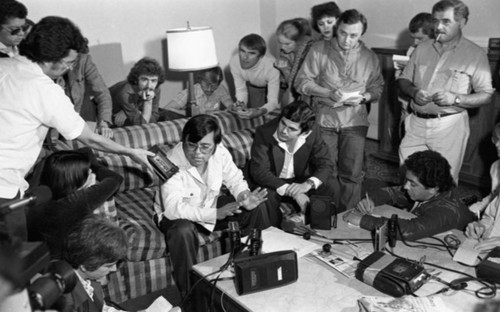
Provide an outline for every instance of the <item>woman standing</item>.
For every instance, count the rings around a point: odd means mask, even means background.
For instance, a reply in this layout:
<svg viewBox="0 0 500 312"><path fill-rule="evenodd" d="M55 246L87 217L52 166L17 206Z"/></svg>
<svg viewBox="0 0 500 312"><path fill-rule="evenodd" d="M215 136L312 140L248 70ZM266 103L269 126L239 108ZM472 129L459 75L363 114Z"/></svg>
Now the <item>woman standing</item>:
<svg viewBox="0 0 500 312"><path fill-rule="evenodd" d="M321 39L325 40L329 40L335 35L334 27L339 16L340 16L341 12L339 8L336 3L332 1L317 5L312 7L311 11L312 25L313 29L321 34Z"/></svg>

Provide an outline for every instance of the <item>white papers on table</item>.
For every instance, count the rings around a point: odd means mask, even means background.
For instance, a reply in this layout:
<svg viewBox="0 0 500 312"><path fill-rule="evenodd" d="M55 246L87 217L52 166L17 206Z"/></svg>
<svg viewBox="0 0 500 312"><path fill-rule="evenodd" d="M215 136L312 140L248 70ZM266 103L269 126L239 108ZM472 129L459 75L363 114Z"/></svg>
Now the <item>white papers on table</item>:
<svg viewBox="0 0 500 312"><path fill-rule="evenodd" d="M262 238L263 242L262 247L262 253L268 253L277 251L288 250L294 250L297 254L298 258L310 253L318 247L318 245L310 241L308 241L299 236L287 233L275 227L271 227L267 229L262 231Z"/></svg>
<svg viewBox="0 0 500 312"><path fill-rule="evenodd" d="M408 296L400 298L367 296L359 299L358 300L360 311L367 312L405 312L409 311L416 312L452 312L445 304L440 296L422 297L414 297Z"/></svg>
<svg viewBox="0 0 500 312"><path fill-rule="evenodd" d="M381 205L375 207L373 212L372 215L378 217L385 217L390 219L392 215L393 214L397 214L398 218L407 219L411 219L416 217L414 214L408 211L403 209L399 209L389 205Z"/></svg>
<svg viewBox="0 0 500 312"><path fill-rule="evenodd" d="M457 250L453 258L454 261L460 262L470 266L475 265L477 260L480 253L481 252L477 250L473 247L479 242L476 240L467 238L464 242L463 241Z"/></svg>
<svg viewBox="0 0 500 312"><path fill-rule="evenodd" d="M147 312L168 312L181 311L180 309L176 310L171 310L173 307L164 297L160 296L144 311Z"/></svg>

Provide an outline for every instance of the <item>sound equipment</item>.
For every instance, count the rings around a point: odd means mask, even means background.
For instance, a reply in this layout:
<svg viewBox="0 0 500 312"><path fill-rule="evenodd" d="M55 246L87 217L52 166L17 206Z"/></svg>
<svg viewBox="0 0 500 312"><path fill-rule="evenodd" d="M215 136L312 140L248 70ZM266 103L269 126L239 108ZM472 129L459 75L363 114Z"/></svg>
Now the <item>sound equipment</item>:
<svg viewBox="0 0 500 312"><path fill-rule="evenodd" d="M238 221L229 221L228 224L228 230L230 242L230 249L232 252L233 256L237 255L241 250L241 234Z"/></svg>
<svg viewBox="0 0 500 312"><path fill-rule="evenodd" d="M500 247L496 247L491 250L483 261L479 263L476 267L476 277L487 281L492 283L499 284L500 282Z"/></svg>
<svg viewBox="0 0 500 312"><path fill-rule="evenodd" d="M162 182L162 183L166 182L169 178L179 171L179 168L173 163L169 160L165 152L157 145L155 145L148 150L156 154L153 156L148 156L148 161L152 166L155 172Z"/></svg>
<svg viewBox="0 0 500 312"><path fill-rule="evenodd" d="M367 284L384 293L395 297L399 297L411 294L417 290L429 279L430 275L426 273L424 267L415 262L411 262L405 259L397 258L379 251L376 251L361 261L358 265L355 275L357 279Z"/></svg>
<svg viewBox="0 0 500 312"><path fill-rule="evenodd" d="M332 215L337 213L332 198L328 196L313 195L310 197L309 212L309 222L306 221L306 223L310 223L312 229L330 230L332 226Z"/></svg>
<svg viewBox="0 0 500 312"><path fill-rule="evenodd" d="M295 251L290 250L269 253L256 256L239 256L234 259L234 268L235 276L234 281L236 292L240 295L261 291L282 286L295 282L298 278L298 274L297 255Z"/></svg>

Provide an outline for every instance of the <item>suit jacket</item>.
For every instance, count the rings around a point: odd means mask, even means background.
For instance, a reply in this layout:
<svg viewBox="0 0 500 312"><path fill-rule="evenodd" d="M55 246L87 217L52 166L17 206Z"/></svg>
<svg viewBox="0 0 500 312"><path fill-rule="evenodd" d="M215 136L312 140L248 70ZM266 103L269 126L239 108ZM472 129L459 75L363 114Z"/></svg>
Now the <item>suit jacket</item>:
<svg viewBox="0 0 500 312"><path fill-rule="evenodd" d="M94 289L93 300L89 297L80 281L78 279L75 288L69 294L65 295L69 303L64 310L66 312L102 312L103 307L104 303L103 296L103 291L99 283L94 281L91 282L91 285Z"/></svg>
<svg viewBox="0 0 500 312"><path fill-rule="evenodd" d="M285 155L285 151L278 145L278 141L273 136L277 129L281 118L279 117L257 128L251 150L251 156L249 172L252 180L257 185L275 190L286 183L279 175L283 168ZM305 143L294 155L294 166L295 180L299 181L303 181L312 176L313 176L325 183L333 171L333 164L327 147L320 135L319 127L316 123L312 129L312 133L307 137Z"/></svg>

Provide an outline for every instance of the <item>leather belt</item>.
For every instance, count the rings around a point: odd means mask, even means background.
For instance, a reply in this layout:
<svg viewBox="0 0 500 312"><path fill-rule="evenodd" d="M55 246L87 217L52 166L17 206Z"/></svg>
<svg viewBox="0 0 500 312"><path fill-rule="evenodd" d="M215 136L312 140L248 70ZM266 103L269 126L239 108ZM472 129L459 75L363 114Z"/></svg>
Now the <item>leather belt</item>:
<svg viewBox="0 0 500 312"><path fill-rule="evenodd" d="M444 117L457 114L460 112L452 113L432 114L416 112L416 111L411 112L418 117L420 118L427 119L432 119Z"/></svg>

